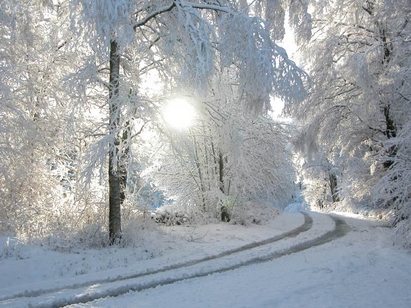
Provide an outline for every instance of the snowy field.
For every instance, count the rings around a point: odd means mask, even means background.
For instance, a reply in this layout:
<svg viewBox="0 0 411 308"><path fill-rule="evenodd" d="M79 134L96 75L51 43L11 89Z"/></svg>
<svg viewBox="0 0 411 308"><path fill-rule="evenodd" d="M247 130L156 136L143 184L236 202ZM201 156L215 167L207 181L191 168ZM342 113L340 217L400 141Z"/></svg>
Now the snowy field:
<svg viewBox="0 0 411 308"><path fill-rule="evenodd" d="M333 231L337 224L327 215L310 212L308 218L299 213L282 213L264 225L232 225L223 223L199 226L178 226L162 228L161 233L151 231L141 235L144 239L141 246L133 248L109 248L98 250L83 250L70 247L65 251L53 251L36 246L27 246L2 237L2 257L0 261L0 307L57 307L74 302L78 299L99 298L91 302L74 304L69 307L282 307L293 308L352 307L371 308L386 307L411 308L411 253L393 245L393 231L385 227L383 222L362 219L358 216L345 216L334 214L346 221L348 233L321 245L304 248L300 251L283 255L281 253L310 242ZM255 247L245 245L251 243L261 243ZM248 248L234 253L237 247ZM268 239L274 239L272 243L262 243ZM289 236L280 239L287 231ZM290 232L299 228L298 232ZM223 252L232 250L230 254Z"/></svg>

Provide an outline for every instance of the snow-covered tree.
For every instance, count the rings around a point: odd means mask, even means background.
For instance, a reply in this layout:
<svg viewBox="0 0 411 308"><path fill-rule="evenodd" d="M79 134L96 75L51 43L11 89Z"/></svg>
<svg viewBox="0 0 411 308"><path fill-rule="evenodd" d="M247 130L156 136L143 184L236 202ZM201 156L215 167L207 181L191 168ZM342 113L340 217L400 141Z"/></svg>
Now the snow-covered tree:
<svg viewBox="0 0 411 308"><path fill-rule="evenodd" d="M72 18L78 37L89 43L90 48L93 52L88 58L87 68L84 69L88 74L82 84L86 97L90 92L89 86L98 82L107 88L108 116L107 138L109 158L108 177L110 201L109 228L110 238L112 243L121 237L121 206L124 201L127 179L127 173L130 157L130 146L133 120L136 110L133 106L141 104L140 86L138 78L144 78L143 66L153 66L174 88L187 89L199 96L204 95L210 90L209 79L221 69L215 66L216 58L221 60L217 63L223 67L236 67L236 80L242 92L242 101L247 103L251 109L260 110L269 105L270 94L274 92L285 99L296 100L301 99L305 93L305 74L289 60L284 50L271 40L269 24L259 17L248 15L245 4L232 1L216 2L186 1L181 0L167 1L141 1L122 0L86 1L72 1ZM299 13L304 14L305 5Z"/></svg>
<svg viewBox="0 0 411 308"><path fill-rule="evenodd" d="M410 82L409 39L411 26L409 20L410 10L409 1L380 1L366 0L362 1L338 0L336 1L313 1L313 36L305 51L306 65L313 82L313 87L308 99L291 107L292 113L305 125L306 153L315 148L321 148L334 157L329 157L339 170L342 196L367 205L373 204L373 199L383 199L389 203L395 199L395 195L372 196L373 186L392 169L402 142L397 137L410 120L408 113L410 98L409 86ZM387 191L391 191L390 185L395 185L395 181L385 181Z"/></svg>
<svg viewBox="0 0 411 308"><path fill-rule="evenodd" d="M1 145L1 177L0 182L3 205L0 215L2 229L17 233L22 236L47 236L57 233L71 235L92 223L104 223L104 207L95 207L105 203L104 189L95 177L92 186L86 187L82 185L84 177L81 171L84 166L82 158L86 157L90 142L96 135L101 134L101 123L95 119L94 112L98 106L93 104L81 105L79 98L82 92L70 92L66 86L69 75L77 69L76 65L85 53L84 45L78 44L70 28L68 2L26 1L3 1L1 5L0 26L0 38L2 42L1 57L2 74L0 78L1 90Z"/></svg>
<svg viewBox="0 0 411 308"><path fill-rule="evenodd" d="M285 206L294 192L294 175L288 141L289 135L285 124L275 121L267 115L256 116L247 112L246 106L242 106L236 98L238 92L220 78L214 89L214 95L199 104L203 108L197 108L197 119L187 131L173 130L163 128L161 137L164 143L161 160L153 173L159 186L164 188L166 192L174 198L178 205L189 205L192 211L211 213L216 217L226 220L230 219L230 214L250 202L268 203Z"/></svg>
<svg viewBox="0 0 411 308"><path fill-rule="evenodd" d="M0 216L2 228L23 233L40 233L46 229L45 222L56 213L61 192L60 179L53 174L57 167L54 162L63 160L59 150L62 134L66 103L59 81L60 72L64 70L64 61L61 57L62 42L59 29L61 25L51 8L35 1L3 1L1 5L0 24L1 55L0 100L1 127L0 131L1 145L0 182L3 204ZM66 168L63 173L69 173Z"/></svg>

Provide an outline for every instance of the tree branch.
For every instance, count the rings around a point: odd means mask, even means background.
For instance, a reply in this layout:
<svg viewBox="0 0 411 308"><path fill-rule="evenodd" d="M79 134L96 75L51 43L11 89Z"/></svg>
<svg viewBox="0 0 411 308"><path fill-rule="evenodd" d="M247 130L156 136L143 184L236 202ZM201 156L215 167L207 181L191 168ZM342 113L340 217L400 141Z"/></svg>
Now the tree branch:
<svg viewBox="0 0 411 308"><path fill-rule="evenodd" d="M170 5L164 6L155 11L148 15L146 17L139 21L137 21L133 27L134 31L135 30L139 27L145 25L148 21L163 13L171 11L176 5L175 1L173 1Z"/></svg>
<svg viewBox="0 0 411 308"><path fill-rule="evenodd" d="M146 124L147 124L151 121L146 121L148 122L144 122L140 129L139 130L139 131L132 135L130 139L134 139L136 137L141 134Z"/></svg>
<svg viewBox="0 0 411 308"><path fill-rule="evenodd" d="M173 0L171 4L164 6L151 13L141 20L136 22L133 27L134 31L135 30L139 27L144 25L150 20L156 17L157 16L170 11L175 7L177 6L177 0ZM219 11L229 14L233 13L228 7L211 4L204 4L187 2L182 0L179 1L181 6L191 6L192 8Z"/></svg>
<svg viewBox="0 0 411 308"><path fill-rule="evenodd" d="M204 4L190 3L189 5L194 8L199 9L204 9L209 10L220 11L229 14L233 13L228 7L215 5L209 4Z"/></svg>

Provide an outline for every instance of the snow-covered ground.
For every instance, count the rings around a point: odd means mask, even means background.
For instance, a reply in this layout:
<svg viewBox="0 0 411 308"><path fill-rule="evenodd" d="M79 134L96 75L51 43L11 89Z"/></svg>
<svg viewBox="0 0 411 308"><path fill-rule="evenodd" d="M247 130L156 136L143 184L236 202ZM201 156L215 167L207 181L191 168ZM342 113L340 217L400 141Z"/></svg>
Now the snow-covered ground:
<svg viewBox="0 0 411 308"><path fill-rule="evenodd" d="M344 216L343 220L351 227L348 234L325 244L280 257L276 257L269 261L250 264L249 260L257 260L322 236L335 228L334 220L325 214L309 213L313 221L312 227L294 236L225 256L198 263L193 262L190 266L165 270L176 265L220 254L225 251L277 236L305 224L305 217L300 213L286 212L264 225L232 225L223 223L199 226L184 226L164 227L161 233L150 230L141 235L143 244L134 248L107 248L99 250L82 250L71 247L62 252L52 251L36 246L23 245L3 238L0 265L0 307L48 307L59 306L74 299L119 294L115 297L106 297L82 304L75 304L70 307L293 307L315 308L328 307L397 307L411 307L411 252L392 245L393 231L385 227L383 222L362 219L358 216ZM154 274L126 279L148 271L158 271ZM142 290L138 292L127 292L128 288ZM236 264L243 265L233 270L228 270ZM194 276L199 278L184 279ZM214 273L221 269L222 273Z"/></svg>

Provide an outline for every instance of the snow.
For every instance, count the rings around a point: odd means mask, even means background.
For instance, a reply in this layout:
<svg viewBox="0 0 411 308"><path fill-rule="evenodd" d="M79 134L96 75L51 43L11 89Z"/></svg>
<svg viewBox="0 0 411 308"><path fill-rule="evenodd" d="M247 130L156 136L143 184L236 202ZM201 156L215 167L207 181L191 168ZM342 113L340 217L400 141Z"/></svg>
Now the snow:
<svg viewBox="0 0 411 308"><path fill-rule="evenodd" d="M147 239L134 248L112 248L82 250L74 248L64 252L52 251L44 247L25 245L12 240L0 253L3 257L0 261L0 307L53 307L62 306L76 298L102 298L82 304L74 304L69 307L294 307L398 307L411 307L411 252L392 245L394 232L380 221L367 219L357 215L331 214L342 219L350 226L350 231L344 236L324 244L260 262L248 262L272 255L315 239L335 229L335 222L330 216L313 212L308 214L314 221L310 229L297 235L251 249L183 267L162 271L164 268L213 255L251 243L261 241L297 228L304 223L304 216L297 212L285 212L263 225L250 224L246 226L226 224L192 225L164 227L160 233L153 230L142 235ZM154 270L161 270L156 273L133 278L126 278ZM2 238L1 245L6 245L7 238ZM239 268L229 269L238 263Z"/></svg>
<svg viewBox="0 0 411 308"><path fill-rule="evenodd" d="M293 202L295 203L291 203L283 210L286 212L292 212L305 211L309 210L309 205L304 202Z"/></svg>

